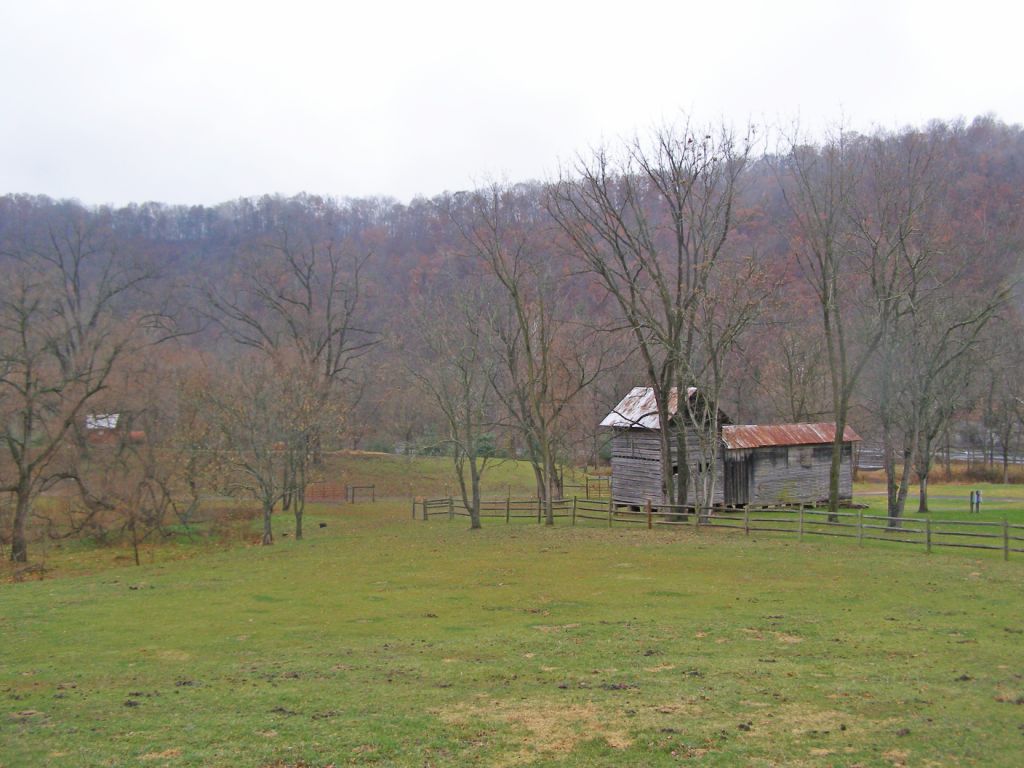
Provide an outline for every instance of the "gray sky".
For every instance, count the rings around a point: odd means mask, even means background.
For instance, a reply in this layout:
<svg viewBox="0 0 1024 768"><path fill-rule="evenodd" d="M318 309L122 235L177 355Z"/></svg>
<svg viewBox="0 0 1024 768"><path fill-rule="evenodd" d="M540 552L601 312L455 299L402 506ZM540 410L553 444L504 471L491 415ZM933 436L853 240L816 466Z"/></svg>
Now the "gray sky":
<svg viewBox="0 0 1024 768"><path fill-rule="evenodd" d="M645 129L687 111L701 121L791 123L796 118L813 130L841 118L858 130L990 113L1010 122L1024 122L1024 94L1019 39L1024 12L1017 3L920 1L645 2L532 2L335 2L99 1L0 0L0 69L3 85L0 118L0 192L32 192L96 203L156 200L178 203L214 203L244 195L306 191L337 196L391 195L400 199L466 188L489 178L548 178L577 151Z"/></svg>

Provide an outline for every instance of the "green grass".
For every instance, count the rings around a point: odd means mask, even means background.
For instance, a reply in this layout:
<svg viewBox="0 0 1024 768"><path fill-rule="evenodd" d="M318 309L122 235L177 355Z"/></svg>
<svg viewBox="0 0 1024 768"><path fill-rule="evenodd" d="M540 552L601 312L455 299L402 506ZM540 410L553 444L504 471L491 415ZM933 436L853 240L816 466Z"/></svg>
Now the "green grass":
<svg viewBox="0 0 1024 768"><path fill-rule="evenodd" d="M739 535L735 532L495 524L471 534L462 520L410 521L407 503L312 508L307 541L205 552L200 556L58 580L0 586L0 766L12 766L577 765L833 766L950 765L1016 766L1024 749L1023 561L955 552L932 554L839 541ZM282 515L274 530L287 530L290 520Z"/></svg>
<svg viewBox="0 0 1024 768"><path fill-rule="evenodd" d="M341 452L326 455L323 479L338 485L375 485L377 497L400 497L408 499L415 495L439 497L449 492L458 495L451 459L444 457L422 457L414 458L367 452ZM259 511L252 501L217 498L206 502L207 519L193 523L186 532L181 526L170 526L176 535L164 537L154 533L140 546L140 560L148 565L205 555L257 539L256 530L243 520L223 521L219 526L210 523L226 510L250 506L254 515ZM126 538L113 537L104 544L73 538L50 541L38 530L30 543L30 559L45 566L47 579L96 573L117 567L134 567L134 557ZM482 486L486 498L504 498L509 492L518 499L536 494L532 471L528 462L495 459L487 467ZM6 561L7 550L0 550L0 583L12 580L18 569ZM293 516L282 512L274 529L278 536L293 529ZM567 481L582 482L582 473L566 472ZM55 500L42 497L36 503L45 507L53 506ZM309 509L315 514L317 507L314 503Z"/></svg>
<svg viewBox="0 0 1024 768"><path fill-rule="evenodd" d="M929 487L929 516L934 520L966 520L999 521L1005 518L1012 523L1024 523L1024 485L1007 485L984 483L954 484L934 484ZM855 501L867 504L874 514L884 514L886 508L885 485L881 483L856 483L854 487ZM917 485L911 487L907 500L905 513L906 517L919 517ZM980 513L971 514L969 495L974 490L981 490L983 495L982 509Z"/></svg>
<svg viewBox="0 0 1024 768"><path fill-rule="evenodd" d="M408 457L377 453L349 453L343 452L327 456L324 479L352 485L375 484L378 497L399 496L409 498L416 496L441 497L447 491L457 495L458 491L450 457ZM536 495L532 470L529 462L506 459L492 459L487 462L482 481L483 492L489 496L505 496L510 490L513 496ZM566 482L578 474L570 471Z"/></svg>

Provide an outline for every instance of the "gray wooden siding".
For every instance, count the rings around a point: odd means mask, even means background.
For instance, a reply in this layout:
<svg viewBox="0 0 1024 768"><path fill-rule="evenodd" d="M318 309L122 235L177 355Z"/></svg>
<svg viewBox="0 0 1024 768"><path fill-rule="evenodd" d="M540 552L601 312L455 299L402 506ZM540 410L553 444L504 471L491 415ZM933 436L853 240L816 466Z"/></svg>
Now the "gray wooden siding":
<svg viewBox="0 0 1024 768"><path fill-rule="evenodd" d="M613 436L611 461L612 471L612 494L616 502L625 505L643 506L649 498L655 505L666 502L666 496L662 489L661 459L659 435L656 431L633 429L618 429ZM694 504L697 497L697 456L699 452L699 443L695 432L692 428L687 430L687 450L692 478L687 503ZM721 451L715 467L716 474L713 501L720 504L723 500L723 462ZM678 453L673 445L672 455L674 463Z"/></svg>
<svg viewBox="0 0 1024 768"><path fill-rule="evenodd" d="M813 446L777 446L721 452L716 467L714 503L746 503L754 505L789 503L817 503L828 499L831 445ZM659 436L654 430L620 429L615 432L612 441L612 494L615 502L624 505L643 506L649 498L654 504L665 503L667 497L662 489ZM687 503L694 504L698 493L696 488L698 443L696 433L691 428L687 433L692 481ZM840 498L852 499L852 470L851 451L848 445L843 454L840 481ZM730 485L730 498L726 501L724 491L727 466L739 461L744 463L743 470L735 472ZM677 454L673 447L673 461ZM742 488L734 483L745 484Z"/></svg>
<svg viewBox="0 0 1024 768"><path fill-rule="evenodd" d="M816 503L828 499L831 446L790 446L752 449L750 457L753 468L748 500L750 504L798 503ZM844 450L841 464L840 485L840 498L852 499L852 464L849 450Z"/></svg>

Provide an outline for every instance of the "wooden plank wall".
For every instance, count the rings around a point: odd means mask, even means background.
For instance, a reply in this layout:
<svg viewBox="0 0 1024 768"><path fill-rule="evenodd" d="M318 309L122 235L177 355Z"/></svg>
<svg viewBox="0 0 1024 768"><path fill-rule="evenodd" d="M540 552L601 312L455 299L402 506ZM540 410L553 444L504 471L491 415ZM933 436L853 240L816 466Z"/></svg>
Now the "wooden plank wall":
<svg viewBox="0 0 1024 768"><path fill-rule="evenodd" d="M750 462L748 470L742 473L747 483L746 495L738 489L730 493L730 502L743 501L756 505L787 503L815 503L828 499L831 445L821 446L791 446L767 447L729 453L738 458L745 457ZM614 501L622 505L641 506L649 499L656 504L667 502L662 487L659 435L653 430L619 429L613 436L611 457ZM848 447L844 451L841 465L840 496L845 499L852 498L852 452ZM722 452L716 470L714 503L724 502L725 456ZM695 432L692 428L687 431L688 454L693 457L698 453L699 445ZM693 482L687 503L696 503L697 490ZM697 461L691 457L690 465L692 478L697 476Z"/></svg>
<svg viewBox="0 0 1024 768"><path fill-rule="evenodd" d="M799 446L758 448L752 451L753 472L748 500L750 504L798 503L814 503L828 499L831 446ZM852 465L850 451L843 452L840 481L840 497L846 499L852 498Z"/></svg>
<svg viewBox="0 0 1024 768"><path fill-rule="evenodd" d="M662 489L661 458L659 436L654 430L621 429L615 431L612 441L612 491L614 500L621 504L641 506L649 500L655 503L665 503L666 499ZM688 503L696 503L697 455L699 451L699 442L695 431L691 427L687 432L687 448L692 479ZM720 453L716 469L715 488L713 496L714 503L720 503L724 500L723 491L723 461ZM672 456L674 462L677 454L673 446Z"/></svg>

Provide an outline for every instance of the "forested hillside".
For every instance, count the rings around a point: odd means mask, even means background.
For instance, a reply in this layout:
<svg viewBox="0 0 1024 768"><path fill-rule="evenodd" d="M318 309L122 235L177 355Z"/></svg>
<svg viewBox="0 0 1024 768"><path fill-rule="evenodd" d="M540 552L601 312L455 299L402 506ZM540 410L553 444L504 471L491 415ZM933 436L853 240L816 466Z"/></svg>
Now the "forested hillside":
<svg viewBox="0 0 1024 768"><path fill-rule="evenodd" d="M3 355L4 451L0 482L14 501L2 528L16 559L24 557L23 529L40 494L58 489L82 499L60 526L87 526L113 510L131 508L140 526L183 512L209 488L253 496L268 513L294 497L316 473L322 451L345 448L449 453L470 469L497 452L533 460L541 494L555 494L562 462L594 463L602 453L598 421L631 386L697 386L736 423L844 420L882 447L894 504L902 505L911 482L925 476L944 445L970 442L1016 451L1024 412L1018 371L1024 363L1019 275L1024 235L1024 131L991 118L865 136L839 132L812 142L794 136L767 151L757 135L683 125L581 156L556 179L503 184L410 201L270 195L207 207L143 203L117 208L15 194L0 196L0 343ZM124 414L110 448L87 433L86 415Z"/></svg>

